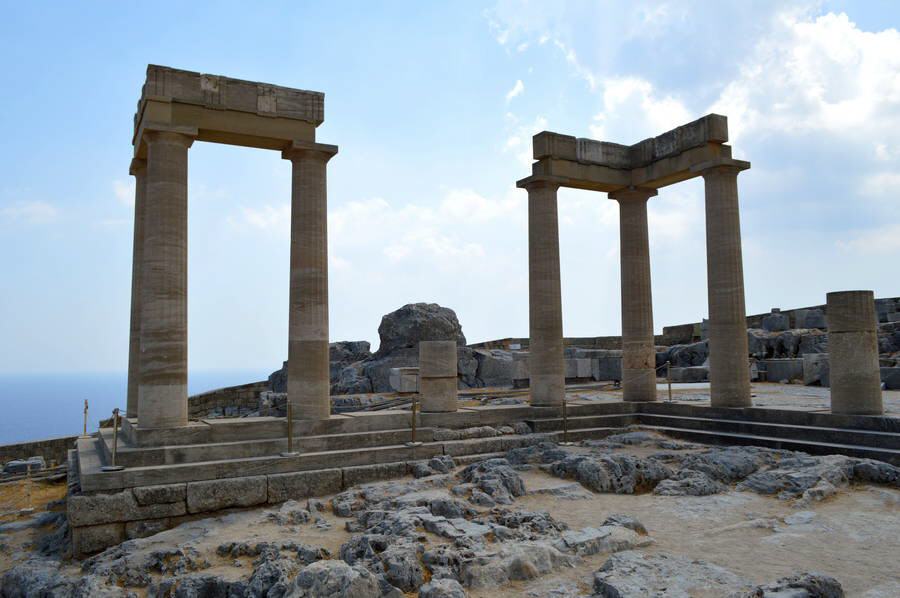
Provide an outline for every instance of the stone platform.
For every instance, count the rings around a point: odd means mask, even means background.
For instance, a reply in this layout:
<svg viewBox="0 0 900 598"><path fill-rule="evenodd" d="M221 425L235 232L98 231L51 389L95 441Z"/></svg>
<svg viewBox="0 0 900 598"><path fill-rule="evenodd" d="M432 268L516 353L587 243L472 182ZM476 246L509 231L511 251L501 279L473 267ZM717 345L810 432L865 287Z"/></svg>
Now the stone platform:
<svg viewBox="0 0 900 598"><path fill-rule="evenodd" d="M412 415L408 410L335 415L323 421L294 421L295 456L285 457L287 420L268 417L200 420L178 430L141 430L129 419L120 433L117 457L124 471L101 472L111 457L112 430L103 428L96 437L79 439L70 456L71 489L67 508L75 555L89 554L129 538L152 534L191 518L202 517L224 509L241 508L339 492L360 483L405 476L416 462L443 455L452 456L458 463L504 453L512 448L563 439L562 409L525 405L464 407L453 413L423 413L417 415L417 446L410 446ZM674 436L712 444L747 444L804 451L815 454L843 454L900 464L900 418L838 415L811 411L771 408L725 409L674 402L633 403L611 400L573 400L568 403L568 440L603 438L636 424ZM453 429L506 425L525 421L533 433L454 439Z"/></svg>

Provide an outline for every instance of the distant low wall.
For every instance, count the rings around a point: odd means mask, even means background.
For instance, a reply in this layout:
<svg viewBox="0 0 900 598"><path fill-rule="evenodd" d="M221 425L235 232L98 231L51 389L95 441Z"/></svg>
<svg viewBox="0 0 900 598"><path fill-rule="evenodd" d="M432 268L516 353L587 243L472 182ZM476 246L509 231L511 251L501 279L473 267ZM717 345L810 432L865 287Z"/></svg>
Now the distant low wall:
<svg viewBox="0 0 900 598"><path fill-rule="evenodd" d="M222 388L191 396L189 400L189 418L196 419L209 416L211 412L215 411L227 416L258 410L260 393L270 390L268 381L259 381L242 385Z"/></svg>
<svg viewBox="0 0 900 598"><path fill-rule="evenodd" d="M52 461L56 464L66 463L68 449L74 448L76 436L60 437L12 444L0 445L0 464L17 459L25 459L32 456L43 456L49 467Z"/></svg>

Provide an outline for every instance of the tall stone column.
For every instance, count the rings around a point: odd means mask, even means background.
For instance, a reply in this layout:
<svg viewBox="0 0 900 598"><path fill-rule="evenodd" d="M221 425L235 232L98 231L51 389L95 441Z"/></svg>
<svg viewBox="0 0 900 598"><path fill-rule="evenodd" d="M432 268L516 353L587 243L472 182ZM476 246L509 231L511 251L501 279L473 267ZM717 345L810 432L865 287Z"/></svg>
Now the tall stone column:
<svg viewBox="0 0 900 598"><path fill-rule="evenodd" d="M194 138L187 134L165 131L147 131L144 139L147 145L147 166L144 217L143 263L141 289L140 377L138 397L138 425L142 428L161 428L183 426L188 423L187 380L187 198L188 152Z"/></svg>
<svg viewBox="0 0 900 598"><path fill-rule="evenodd" d="M144 215L147 165L145 160L134 158L131 163L129 171L135 178L135 192L131 302L127 392L126 417L133 418L138 417L140 366L141 312L141 292L143 269Z"/></svg>
<svg viewBox="0 0 900 598"><path fill-rule="evenodd" d="M883 411L874 295L873 291L847 291L827 293L827 314L831 396L831 413L851 415L882 415Z"/></svg>
<svg viewBox="0 0 900 598"><path fill-rule="evenodd" d="M535 406L558 406L564 401L565 379L563 344L557 194L558 185L548 182L536 181L527 184L529 213L529 338L530 403Z"/></svg>
<svg viewBox="0 0 900 598"><path fill-rule="evenodd" d="M292 147L283 152L283 157L292 162L292 181L288 369L287 392L293 407L293 419L315 420L327 419L331 414L330 394L328 304L327 221L326 164L337 152L336 146L305 142L294 142Z"/></svg>
<svg viewBox="0 0 900 598"><path fill-rule="evenodd" d="M750 166L748 162L727 159L700 165L694 170L701 172L705 182L706 232L709 327L708 332L712 407L751 407L749 369L749 355L746 320L737 175Z"/></svg>
<svg viewBox="0 0 900 598"><path fill-rule="evenodd" d="M609 197L619 202L620 210L621 307L622 313L622 381L624 401L656 401L656 387L655 354L647 209L647 200L658 193L654 189L627 188L609 194Z"/></svg>

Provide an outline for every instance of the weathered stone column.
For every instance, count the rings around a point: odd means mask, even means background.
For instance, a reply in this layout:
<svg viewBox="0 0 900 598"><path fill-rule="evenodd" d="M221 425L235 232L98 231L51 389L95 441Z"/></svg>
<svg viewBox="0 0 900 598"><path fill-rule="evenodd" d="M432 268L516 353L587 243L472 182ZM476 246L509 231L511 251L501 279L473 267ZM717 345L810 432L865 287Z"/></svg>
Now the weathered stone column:
<svg viewBox="0 0 900 598"><path fill-rule="evenodd" d="M145 160L134 158L131 163L129 171L135 178L134 230L133 237L133 250L130 327L128 370L126 416L132 418L138 417L140 366L141 312L141 292L143 269L144 213L147 168Z"/></svg>
<svg viewBox="0 0 900 598"><path fill-rule="evenodd" d="M873 291L847 291L827 293L827 319L832 413L852 415L882 415L883 411L874 295Z"/></svg>
<svg viewBox="0 0 900 598"><path fill-rule="evenodd" d="M419 346L419 392L421 399L421 411L426 412L452 412L457 411L457 346L456 341L420 341Z"/></svg>
<svg viewBox="0 0 900 598"><path fill-rule="evenodd" d="M328 306L327 219L326 164L337 152L337 146L297 141L281 155L292 162L291 245L290 256L289 332L287 393L293 407L294 419L315 420L328 418L331 412L330 395Z"/></svg>
<svg viewBox="0 0 900 598"><path fill-rule="evenodd" d="M147 166L144 217L143 270L141 286L141 345L138 408L138 425L142 428L158 428L184 426L188 423L187 382L187 197L188 149L194 140L192 136L176 132L148 131L144 139L147 145Z"/></svg>
<svg viewBox="0 0 900 598"><path fill-rule="evenodd" d="M529 212L529 312L530 332L529 347L530 403L535 406L557 406L563 402L565 391L565 378L563 346L557 195L558 184L536 180L527 184Z"/></svg>
<svg viewBox="0 0 900 598"><path fill-rule="evenodd" d="M654 340L647 207L647 200L658 193L654 189L627 188L609 194L609 197L619 202L620 210L621 307L622 313L622 381L624 401L656 401L655 344Z"/></svg>
<svg viewBox="0 0 900 598"><path fill-rule="evenodd" d="M708 303L709 319L709 350L711 393L711 404L715 407L751 407L749 371L749 355L746 320L737 175L750 166L748 162L724 159L717 162L702 164L692 169L701 173L705 181L706 230Z"/></svg>

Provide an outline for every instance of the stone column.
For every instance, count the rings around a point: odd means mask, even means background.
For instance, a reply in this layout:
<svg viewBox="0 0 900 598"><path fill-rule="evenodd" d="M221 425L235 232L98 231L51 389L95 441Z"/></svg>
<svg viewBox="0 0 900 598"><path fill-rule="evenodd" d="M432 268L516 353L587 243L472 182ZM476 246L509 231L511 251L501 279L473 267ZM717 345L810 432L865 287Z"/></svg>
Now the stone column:
<svg viewBox="0 0 900 598"><path fill-rule="evenodd" d="M140 378L138 396L138 425L142 428L159 428L183 426L188 423L187 380L187 198L188 152L194 137L183 133L160 131L148 131L143 138L147 145L147 166L144 214L143 272L141 286L141 325Z"/></svg>
<svg viewBox="0 0 900 598"><path fill-rule="evenodd" d="M527 184L529 212L529 349L530 401L533 406L556 406L562 403L565 393L565 381L562 320L557 195L558 185L549 182L535 181Z"/></svg>
<svg viewBox="0 0 900 598"><path fill-rule="evenodd" d="M419 346L419 392L421 399L421 411L426 412L452 412L457 411L457 346L456 341L420 341Z"/></svg>
<svg viewBox="0 0 900 598"><path fill-rule="evenodd" d="M705 183L706 233L708 302L709 320L709 346L711 401L712 407L750 407L749 353L746 322L737 174L750 167L748 162L724 159L714 163L701 164L693 170L702 172Z"/></svg>
<svg viewBox="0 0 900 598"><path fill-rule="evenodd" d="M873 291L847 291L827 293L827 319L832 413L851 415L882 415L883 411L874 296Z"/></svg>
<svg viewBox="0 0 900 598"><path fill-rule="evenodd" d="M338 152L336 146L305 142L295 142L281 155L292 162L291 244L290 248L289 337L287 377L287 393L293 407L293 419L312 420L326 419L331 415L329 359L327 231L326 163Z"/></svg>
<svg viewBox="0 0 900 598"><path fill-rule="evenodd" d="M135 178L135 192L132 272L130 328L128 370L126 417L133 418L138 417L140 362L141 317L141 290L143 270L144 214L147 166L145 160L134 158L131 163L129 171Z"/></svg>
<svg viewBox="0 0 900 598"><path fill-rule="evenodd" d="M647 209L647 200L658 193L652 189L627 188L609 194L609 197L619 202L620 210L621 307L622 313L622 381L624 401L655 401L657 397L655 362L656 358L654 337Z"/></svg>

